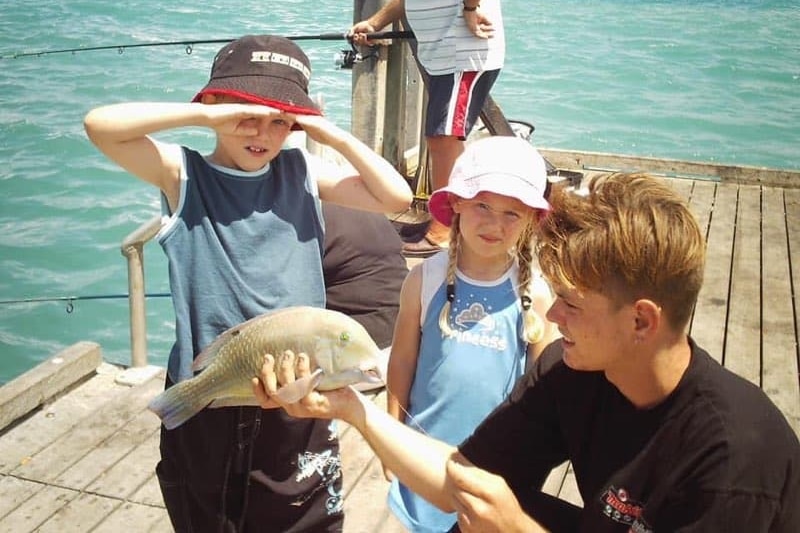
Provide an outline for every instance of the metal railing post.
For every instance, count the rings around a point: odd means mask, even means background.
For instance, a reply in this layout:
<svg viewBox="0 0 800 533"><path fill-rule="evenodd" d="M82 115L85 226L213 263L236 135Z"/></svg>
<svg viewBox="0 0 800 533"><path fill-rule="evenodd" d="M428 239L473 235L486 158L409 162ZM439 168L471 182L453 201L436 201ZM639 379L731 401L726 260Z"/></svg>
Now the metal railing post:
<svg viewBox="0 0 800 533"><path fill-rule="evenodd" d="M161 225L161 216L155 216L131 233L123 240L121 247L121 253L127 258L130 324L131 360L131 367L147 367L147 346L145 300L144 277L144 257L143 250L144 244L156 235Z"/></svg>

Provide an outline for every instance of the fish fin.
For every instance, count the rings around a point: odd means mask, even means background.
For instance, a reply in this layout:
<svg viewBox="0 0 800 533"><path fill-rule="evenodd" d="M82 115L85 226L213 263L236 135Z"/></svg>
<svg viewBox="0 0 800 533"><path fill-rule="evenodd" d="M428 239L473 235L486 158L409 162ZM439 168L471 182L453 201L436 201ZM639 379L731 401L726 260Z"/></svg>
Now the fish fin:
<svg viewBox="0 0 800 533"><path fill-rule="evenodd" d="M184 394L185 382L175 384L152 399L148 405L148 409L155 413L161 420L163 425L169 430L174 429L199 412L206 406L205 402L196 402L186 401L193 396Z"/></svg>
<svg viewBox="0 0 800 533"><path fill-rule="evenodd" d="M248 396L228 396L214 399L207 407L212 408L231 407L238 406L259 406L260 404L257 398L252 393Z"/></svg>
<svg viewBox="0 0 800 533"><path fill-rule="evenodd" d="M322 378L323 374L323 370L318 368L310 375L283 386L274 394L285 403L296 403L311 392L318 385Z"/></svg>

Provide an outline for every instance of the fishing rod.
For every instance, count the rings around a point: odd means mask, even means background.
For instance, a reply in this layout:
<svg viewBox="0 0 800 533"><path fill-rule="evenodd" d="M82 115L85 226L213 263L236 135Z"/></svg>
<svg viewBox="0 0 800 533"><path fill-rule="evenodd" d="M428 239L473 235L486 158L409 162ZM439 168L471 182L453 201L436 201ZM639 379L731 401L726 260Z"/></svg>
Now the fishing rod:
<svg viewBox="0 0 800 533"><path fill-rule="evenodd" d="M0 300L0 305L7 305L27 303L56 302L67 302L66 311L68 314L73 312L74 308L73 302L83 300L96 300L129 298L129 294L123 294L92 295L80 296L69 296L47 297L41 297L6 300ZM146 293L144 297L170 297L172 293Z"/></svg>
<svg viewBox="0 0 800 533"><path fill-rule="evenodd" d="M166 41L147 43L136 43L87 47L82 47L51 50L44 50L28 52L22 52L0 55L0 59L14 59L26 57L38 57L55 54L70 53L74 54L80 52L116 49L120 55L127 49L135 48L185 45L186 54L191 54L194 46L198 44L227 43L235 40L237 38L227 38L225 39L200 39L176 41ZM352 44L352 38L347 32L325 33L313 35L301 35L285 37L290 40L312 40L331 41L346 40ZM397 39L414 39L413 31L385 31L366 33L368 40Z"/></svg>

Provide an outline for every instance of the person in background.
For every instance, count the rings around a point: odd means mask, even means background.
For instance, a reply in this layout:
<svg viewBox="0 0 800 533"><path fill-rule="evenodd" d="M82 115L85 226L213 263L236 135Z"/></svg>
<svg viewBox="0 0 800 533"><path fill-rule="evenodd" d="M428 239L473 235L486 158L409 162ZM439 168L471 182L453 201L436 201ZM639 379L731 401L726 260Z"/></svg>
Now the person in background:
<svg viewBox="0 0 800 533"><path fill-rule="evenodd" d="M410 186L389 164L350 134L326 120L308 95L310 61L298 46L284 37L247 35L224 46L215 57L207 85L188 103L161 102L123 103L92 109L83 120L88 137L112 162L161 190L164 224L157 238L167 256L176 322L176 340L169 356L166 386L191 378L193 358L222 332L262 313L291 306L325 306L322 264L323 231L320 199L364 210L383 213L402 211L411 203ZM277 409L263 410L257 407L208 408L172 431L162 427L158 479L174 530L181 532L341 531L343 522L340 461L335 427L326 422L296 419ZM216 146L205 156L190 148L156 139L154 134L186 127L207 127L216 134ZM302 128L309 137L338 151L350 164L348 168L327 164L298 149L282 149L291 130ZM258 482L249 473L260 470L265 474Z"/></svg>
<svg viewBox="0 0 800 533"><path fill-rule="evenodd" d="M445 186L456 158L463 152L465 141L472 129L503 66L505 58L505 42L500 0L390 0L379 11L366 20L357 23L348 31L356 44L369 44L366 35L405 17L416 38L414 54L425 82L428 97L425 124L425 135L430 158L431 185L434 192ZM433 219L425 236L418 243L406 243L404 253L409 256L430 256L448 243L449 232L445 226Z"/></svg>
<svg viewBox="0 0 800 533"><path fill-rule="evenodd" d="M359 430L382 460L402 482L442 509L458 513L457 529L465 532L578 531L584 532L755 531L786 533L800 531L800 441L785 417L760 388L723 367L685 333L702 283L705 264L705 240L686 202L669 185L649 175L618 173L594 178L584 196L557 187L548 198L552 208L537 230L537 254L540 267L557 295L546 317L557 325L563 337L546 348L506 401L488 416L458 448L404 426L349 387L323 394L313 392L297 403L281 405L293 415L343 419ZM254 389L263 406L281 402L273 397L278 385L308 374L308 357L302 354L289 364L274 369L274 357L266 356L260 382L254 379ZM569 459L585 506L579 508L541 493L538 488L552 468Z"/></svg>
<svg viewBox="0 0 800 533"><path fill-rule="evenodd" d="M388 369L388 410L392 417L452 445L463 441L489 412L506 398L527 367L555 337L556 329L543 318L554 297L533 261L533 229L549 207L545 197L547 182L544 160L532 145L518 137L489 137L471 142L455 164L447 186L433 193L428 206L434 218L450 230L450 247L414 267L404 284ZM389 507L410 532L448 532L457 520L455 514L441 511L394 479L389 494Z"/></svg>
<svg viewBox="0 0 800 533"><path fill-rule="evenodd" d="M379 347L385 349L391 345L395 321L398 313L400 289L408 271L406 260L402 253L402 242L396 229L385 215L360 211L323 201L322 209L325 226L325 238L322 262L326 293L326 308L347 314L363 325Z"/></svg>

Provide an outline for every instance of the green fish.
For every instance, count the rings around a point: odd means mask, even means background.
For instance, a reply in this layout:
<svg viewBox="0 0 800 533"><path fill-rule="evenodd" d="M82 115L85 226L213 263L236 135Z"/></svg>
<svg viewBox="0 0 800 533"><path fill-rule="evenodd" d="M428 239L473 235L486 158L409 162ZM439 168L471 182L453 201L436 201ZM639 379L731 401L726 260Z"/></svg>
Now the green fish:
<svg viewBox="0 0 800 533"><path fill-rule="evenodd" d="M359 383L384 383L379 366L379 349L363 326L345 314L327 309L300 306L273 311L257 316L222 333L194 359L193 370L200 373L165 390L151 401L148 408L158 415L168 430L177 427L206 407L258 405L251 384L252 377L259 377L265 354L272 354L276 359L276 368L287 349L295 353L305 353L310 357L312 374L280 388L278 394L287 403L298 401L314 389L324 391Z"/></svg>

